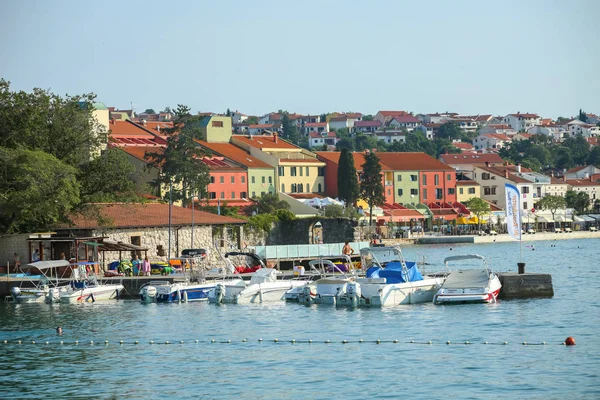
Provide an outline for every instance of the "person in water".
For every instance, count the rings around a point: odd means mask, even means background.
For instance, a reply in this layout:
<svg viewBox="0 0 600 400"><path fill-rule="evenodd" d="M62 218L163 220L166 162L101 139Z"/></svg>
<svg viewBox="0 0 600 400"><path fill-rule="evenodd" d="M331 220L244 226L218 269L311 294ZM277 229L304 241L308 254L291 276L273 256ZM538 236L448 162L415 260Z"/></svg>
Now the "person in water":
<svg viewBox="0 0 600 400"><path fill-rule="evenodd" d="M58 335L62 335L63 331L61 327L59 325L56 329L56 331Z"/></svg>

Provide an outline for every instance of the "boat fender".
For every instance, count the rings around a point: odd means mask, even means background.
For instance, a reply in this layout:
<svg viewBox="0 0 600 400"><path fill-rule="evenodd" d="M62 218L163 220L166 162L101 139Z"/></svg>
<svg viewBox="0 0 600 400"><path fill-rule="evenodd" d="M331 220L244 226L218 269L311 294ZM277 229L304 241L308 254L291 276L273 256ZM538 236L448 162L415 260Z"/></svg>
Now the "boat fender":
<svg viewBox="0 0 600 400"><path fill-rule="evenodd" d="M188 302L188 294L185 290L183 293L183 300L184 302Z"/></svg>
<svg viewBox="0 0 600 400"><path fill-rule="evenodd" d="M21 294L21 291L19 287L15 286L11 288L11 293L15 299L16 298Z"/></svg>

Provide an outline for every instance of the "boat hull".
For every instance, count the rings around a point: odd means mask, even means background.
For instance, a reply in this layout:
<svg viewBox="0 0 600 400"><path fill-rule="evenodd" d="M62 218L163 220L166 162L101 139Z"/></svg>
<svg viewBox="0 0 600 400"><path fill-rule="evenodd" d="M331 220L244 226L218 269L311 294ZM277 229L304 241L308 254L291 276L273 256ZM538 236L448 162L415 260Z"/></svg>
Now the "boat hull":
<svg viewBox="0 0 600 400"><path fill-rule="evenodd" d="M140 297L143 302L171 303L188 302L209 301L209 294L219 282L227 286L236 286L244 283L241 279L236 279L224 283L223 281L206 282L198 284L188 284L184 283L174 284L152 285L157 290L153 291L149 287L145 290L140 292Z"/></svg>
<svg viewBox="0 0 600 400"><path fill-rule="evenodd" d="M60 293L60 303L73 303L92 302L106 300L117 299L119 294L124 288L124 286L120 284L112 284L110 285L103 285L88 287L87 288L74 290L70 289Z"/></svg>
<svg viewBox="0 0 600 400"><path fill-rule="evenodd" d="M232 288L233 290L226 292L220 303L244 304L274 302L286 300L286 293L294 288L306 285L306 282L298 281L282 282L268 282L249 285L241 290L238 288Z"/></svg>
<svg viewBox="0 0 600 400"><path fill-rule="evenodd" d="M419 281L402 283L390 284L380 283L375 279L366 278L362 279L358 278L356 284L359 287L354 291L359 293L358 300L344 292L339 293L336 299L336 305L340 306L385 307L401 305L417 304L431 302L438 291L444 282L444 278L427 278Z"/></svg>
<svg viewBox="0 0 600 400"><path fill-rule="evenodd" d="M501 288L501 284L498 277L495 275L489 279L487 286L483 287L474 287L456 288L458 287L446 288L442 287L435 295L432 301L435 304L453 304L476 303L495 303L499 294Z"/></svg>

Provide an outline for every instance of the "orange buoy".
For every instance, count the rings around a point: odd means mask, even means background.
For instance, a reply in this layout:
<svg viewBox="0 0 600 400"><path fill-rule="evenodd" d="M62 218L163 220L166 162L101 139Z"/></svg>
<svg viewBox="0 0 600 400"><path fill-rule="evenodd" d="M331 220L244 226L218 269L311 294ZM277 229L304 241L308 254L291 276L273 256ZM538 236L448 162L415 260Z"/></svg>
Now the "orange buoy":
<svg viewBox="0 0 600 400"><path fill-rule="evenodd" d="M572 346L576 345L575 339L572 337L570 336L566 338L564 343L565 343L566 346Z"/></svg>

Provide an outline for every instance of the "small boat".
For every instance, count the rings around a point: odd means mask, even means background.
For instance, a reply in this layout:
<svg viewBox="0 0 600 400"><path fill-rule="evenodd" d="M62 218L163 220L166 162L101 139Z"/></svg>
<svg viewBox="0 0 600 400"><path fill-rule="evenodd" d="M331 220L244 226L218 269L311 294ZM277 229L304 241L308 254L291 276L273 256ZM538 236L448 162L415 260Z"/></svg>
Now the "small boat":
<svg viewBox="0 0 600 400"><path fill-rule="evenodd" d="M452 261L481 260L483 264L483 268L466 269L451 271L448 275L446 280L433 299L433 304L472 303L495 303L501 288L501 284L497 275L490 270L484 257L480 255L472 254L447 257L444 262L448 270L448 263Z"/></svg>
<svg viewBox="0 0 600 400"><path fill-rule="evenodd" d="M20 285L11 288L11 296L16 303L53 303L59 301L58 291L61 286L66 285L70 282L69 278L63 280L62 275L71 273L69 268L70 264L68 260L54 260L50 261L39 261L21 266L21 270L26 272ZM39 275L31 275L31 272L39 272Z"/></svg>
<svg viewBox="0 0 600 400"><path fill-rule="evenodd" d="M301 286L306 285L307 281L290 279L285 281L276 277L282 273L272 268L262 268L253 273L248 284L244 282L236 286L226 286L222 283L218 283L215 287L209 294L209 301L213 303L232 303L236 304L253 303L260 303L285 300L287 292L291 289Z"/></svg>
<svg viewBox="0 0 600 400"><path fill-rule="evenodd" d="M68 286L59 287L58 294L61 303L69 303L92 302L103 300L117 299L120 293L125 287L121 284L104 284L98 281L94 273L92 272L93 268L98 263L94 262L80 262L74 264L72 277L74 278Z"/></svg>
<svg viewBox="0 0 600 400"><path fill-rule="evenodd" d="M353 270L349 275L345 272L347 268L342 268L342 266L333 262L332 259L341 259L346 261L342 264L350 266L351 271L353 265L351 259L346 255L311 260L309 263L310 270L316 272L320 278L310 282L302 287L293 289L288 292L287 296L289 300L295 300L296 297L299 303L307 305L314 304L324 304L335 305L337 300L337 296L341 291L345 291L346 284L353 281L356 277Z"/></svg>
<svg viewBox="0 0 600 400"><path fill-rule="evenodd" d="M264 265L259 257L255 253L237 252L228 252L224 256L225 267L206 271L202 263L203 258L198 257L190 258L183 258L180 260L188 260L188 265L193 266L199 266L199 268L187 271L189 275L185 277L185 280L180 282L152 281L142 287L139 292L141 301L145 303L150 303L154 302L163 303L177 303L184 302L205 301L209 300L209 293L214 290L217 284L222 285L225 289L231 287L230 292L246 286L244 281L237 274L247 271L254 271ZM239 256L248 257L253 261L250 266L246 261L245 266L235 266L231 260L231 256ZM216 277L216 279L206 279L207 272Z"/></svg>
<svg viewBox="0 0 600 400"><path fill-rule="evenodd" d="M336 297L336 305L355 307L359 306L382 307L409 304L414 304L430 302L445 280L444 276L428 275L423 276L416 262L406 262L399 246L384 246L382 247L368 247L361 250L361 262L366 271L366 277L357 277L342 287Z"/></svg>

